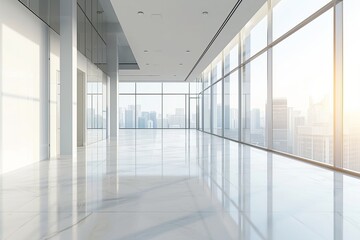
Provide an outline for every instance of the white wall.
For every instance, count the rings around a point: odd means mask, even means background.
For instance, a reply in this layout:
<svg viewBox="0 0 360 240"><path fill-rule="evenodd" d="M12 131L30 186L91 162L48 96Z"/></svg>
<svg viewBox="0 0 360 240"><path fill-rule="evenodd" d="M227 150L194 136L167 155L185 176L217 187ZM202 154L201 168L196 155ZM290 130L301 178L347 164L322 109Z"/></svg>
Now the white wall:
<svg viewBox="0 0 360 240"><path fill-rule="evenodd" d="M14 170L50 157L55 158L59 152L59 101L58 96L59 92L60 62L60 36L54 32L24 6L16 0L1 0L0 15L0 174ZM107 78L101 71L84 56L78 52L78 68L85 73L85 82L93 78L105 83Z"/></svg>
<svg viewBox="0 0 360 240"><path fill-rule="evenodd" d="M4 173L47 158L49 149L48 148L49 137L48 130L48 58L48 27L21 4L17 1L13 0L1 0L0 15L0 173Z"/></svg>
<svg viewBox="0 0 360 240"><path fill-rule="evenodd" d="M60 39L58 34L51 30L49 35L50 35L49 39L50 43L50 86L49 90L50 98L50 115L49 119L50 127L50 157L53 158L57 156L59 152L60 146L59 147L60 139L60 121L58 117L59 111L59 95L60 91L59 87L60 79Z"/></svg>

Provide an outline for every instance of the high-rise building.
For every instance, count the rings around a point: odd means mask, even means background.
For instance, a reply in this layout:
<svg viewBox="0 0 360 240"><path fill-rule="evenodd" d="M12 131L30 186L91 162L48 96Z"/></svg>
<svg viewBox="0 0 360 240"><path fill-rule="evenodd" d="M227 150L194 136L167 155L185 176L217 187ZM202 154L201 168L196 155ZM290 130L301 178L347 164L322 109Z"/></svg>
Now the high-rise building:
<svg viewBox="0 0 360 240"><path fill-rule="evenodd" d="M276 150L287 152L288 150L288 110L287 99L273 99L273 145Z"/></svg>

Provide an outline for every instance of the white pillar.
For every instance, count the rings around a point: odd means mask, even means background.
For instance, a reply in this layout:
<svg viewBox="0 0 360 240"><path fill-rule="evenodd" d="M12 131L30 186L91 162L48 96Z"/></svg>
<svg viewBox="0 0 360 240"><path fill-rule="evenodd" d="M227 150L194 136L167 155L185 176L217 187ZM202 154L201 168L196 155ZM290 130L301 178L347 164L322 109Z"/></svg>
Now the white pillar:
<svg viewBox="0 0 360 240"><path fill-rule="evenodd" d="M110 137L117 137L119 127L118 114L118 67L119 63L118 56L117 34L113 33L109 33L107 36L107 58L108 72L110 79L109 89L110 97L109 115L110 121L109 125L110 131Z"/></svg>
<svg viewBox="0 0 360 240"><path fill-rule="evenodd" d="M60 155L72 155L76 147L76 94L77 72L77 0L61 0L60 3Z"/></svg>

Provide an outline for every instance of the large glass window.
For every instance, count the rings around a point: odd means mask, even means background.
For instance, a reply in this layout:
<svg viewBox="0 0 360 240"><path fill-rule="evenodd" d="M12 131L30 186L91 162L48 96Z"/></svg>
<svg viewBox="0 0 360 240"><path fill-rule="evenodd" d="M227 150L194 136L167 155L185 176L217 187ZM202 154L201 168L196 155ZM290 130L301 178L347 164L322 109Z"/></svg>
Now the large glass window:
<svg viewBox="0 0 360 240"><path fill-rule="evenodd" d="M231 139L239 140L239 132L238 128L239 122L238 118L239 114L239 81L238 76L239 72L237 71L228 76L224 79L224 136Z"/></svg>
<svg viewBox="0 0 360 240"><path fill-rule="evenodd" d="M343 148L343 164L344 168L360 172L360 99L359 95L360 89L360 69L359 65L360 47L360 17L359 13L360 9L360 1L356 0L344 0L343 4L344 8L344 70L344 125Z"/></svg>
<svg viewBox="0 0 360 240"><path fill-rule="evenodd" d="M135 128L135 95L120 95L119 98L119 128Z"/></svg>
<svg viewBox="0 0 360 240"><path fill-rule="evenodd" d="M160 95L137 95L136 98L136 124L137 128L162 128L162 105L161 107L162 101L162 96Z"/></svg>
<svg viewBox="0 0 360 240"><path fill-rule="evenodd" d="M277 150L287 152L303 157L326 163L333 163L333 16L332 11L328 11L273 48L273 147ZM310 39L305 42L304 39Z"/></svg>
<svg viewBox="0 0 360 240"><path fill-rule="evenodd" d="M242 90L242 118L243 116L242 125L242 133L243 141L249 143L262 146L265 146L265 122L266 112L267 86L267 57L266 53L263 54L244 66L242 69L242 79L243 83Z"/></svg>
<svg viewBox="0 0 360 240"><path fill-rule="evenodd" d="M164 128L185 128L185 99L186 101L185 95L164 95L163 98L163 120Z"/></svg>
<svg viewBox="0 0 360 240"><path fill-rule="evenodd" d="M212 133L216 134L217 135L222 136L222 108L223 110L222 101L222 81L218 81L217 83L212 86L212 110L213 114L212 119L213 119L213 123L212 127L213 127Z"/></svg>
<svg viewBox="0 0 360 240"><path fill-rule="evenodd" d="M241 32L241 42L242 46L241 50L242 58L241 57L242 62L247 60L256 54L260 51L267 46L267 5L265 4L254 16L245 27Z"/></svg>
<svg viewBox="0 0 360 240"><path fill-rule="evenodd" d="M197 120L196 111L196 101L190 110L190 98L193 97L196 99L196 95L189 95L190 85L188 82L171 82L167 83L153 82L138 83L130 82L121 82L119 85L119 128L188 128L191 126L195 129ZM192 85L194 92L198 83L193 81Z"/></svg>

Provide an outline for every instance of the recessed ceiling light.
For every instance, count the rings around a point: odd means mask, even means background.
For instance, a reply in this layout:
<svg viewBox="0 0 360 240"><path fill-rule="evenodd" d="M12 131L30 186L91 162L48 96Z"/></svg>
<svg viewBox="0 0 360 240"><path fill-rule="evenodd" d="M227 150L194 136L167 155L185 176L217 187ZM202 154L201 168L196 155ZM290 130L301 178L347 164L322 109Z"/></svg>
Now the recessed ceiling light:
<svg viewBox="0 0 360 240"><path fill-rule="evenodd" d="M148 50L144 50L144 53L148 53Z"/></svg>
<svg viewBox="0 0 360 240"><path fill-rule="evenodd" d="M145 14L144 13L143 11L138 11L137 14L141 16Z"/></svg>
<svg viewBox="0 0 360 240"><path fill-rule="evenodd" d="M203 11L202 14L203 15L205 16L209 14L207 11Z"/></svg>
<svg viewBox="0 0 360 240"><path fill-rule="evenodd" d="M186 53L190 53L190 50L186 50Z"/></svg>
<svg viewBox="0 0 360 240"><path fill-rule="evenodd" d="M180 66L184 65L182 64L184 63L179 63Z"/></svg>

